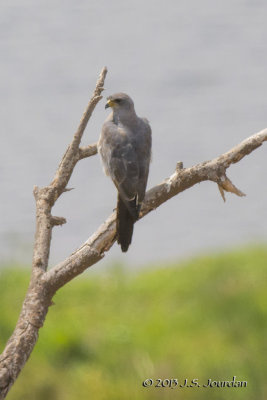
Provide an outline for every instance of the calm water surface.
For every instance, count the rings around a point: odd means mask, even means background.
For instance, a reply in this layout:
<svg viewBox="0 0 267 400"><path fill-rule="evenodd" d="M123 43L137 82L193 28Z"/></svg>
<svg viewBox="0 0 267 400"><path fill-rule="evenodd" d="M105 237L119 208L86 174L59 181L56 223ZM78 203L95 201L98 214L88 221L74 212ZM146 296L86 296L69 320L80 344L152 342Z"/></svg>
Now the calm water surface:
<svg viewBox="0 0 267 400"><path fill-rule="evenodd" d="M267 3L263 1L218 1L204 0L200 3L192 0L142 1L63 1L3 0L0 6L0 117L1 125L0 166L1 194L0 255L2 260L17 259L30 264L34 231L34 203L32 191L34 185L46 185L52 178L61 157L75 130L92 91L100 69L107 64L109 71L105 85L106 95L124 90L134 98L138 114L149 119L153 129L153 161L148 186L151 187L173 173L177 161L183 161L186 167L210 159L229 149L253 133L267 127ZM244 199L228 194L224 205L215 184L202 183L171 200L136 225L133 243L128 253L123 256L116 244L102 263L119 260L138 266L150 262L187 257L197 253L260 241L266 242L267 192L266 188L267 146L263 147L229 170L229 176L238 187L248 195ZM112 183L104 176L98 156L79 162L68 186L76 188L62 197L58 202L53 213L67 218L68 224L54 229L50 263L59 262L81 244L109 216L116 204L116 194ZM97 141L102 123L107 114L101 101L85 132L83 145Z"/></svg>

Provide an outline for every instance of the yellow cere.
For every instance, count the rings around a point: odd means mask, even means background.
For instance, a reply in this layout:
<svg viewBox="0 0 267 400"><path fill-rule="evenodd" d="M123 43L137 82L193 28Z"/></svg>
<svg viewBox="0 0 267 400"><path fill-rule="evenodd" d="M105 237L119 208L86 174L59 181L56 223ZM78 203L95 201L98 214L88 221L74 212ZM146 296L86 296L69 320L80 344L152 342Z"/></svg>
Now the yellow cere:
<svg viewBox="0 0 267 400"><path fill-rule="evenodd" d="M115 103L114 101L109 99L107 102L107 104L111 107L112 107L116 104Z"/></svg>

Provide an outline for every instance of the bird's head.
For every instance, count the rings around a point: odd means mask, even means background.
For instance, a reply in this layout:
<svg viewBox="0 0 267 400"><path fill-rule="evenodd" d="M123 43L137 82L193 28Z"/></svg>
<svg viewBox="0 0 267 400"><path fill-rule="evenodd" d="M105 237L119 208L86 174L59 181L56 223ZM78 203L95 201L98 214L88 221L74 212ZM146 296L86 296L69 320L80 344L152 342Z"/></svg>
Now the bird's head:
<svg viewBox="0 0 267 400"><path fill-rule="evenodd" d="M107 102L104 109L111 108L116 112L130 111L134 110L134 104L132 100L127 94L123 93L117 93L112 95L107 98Z"/></svg>

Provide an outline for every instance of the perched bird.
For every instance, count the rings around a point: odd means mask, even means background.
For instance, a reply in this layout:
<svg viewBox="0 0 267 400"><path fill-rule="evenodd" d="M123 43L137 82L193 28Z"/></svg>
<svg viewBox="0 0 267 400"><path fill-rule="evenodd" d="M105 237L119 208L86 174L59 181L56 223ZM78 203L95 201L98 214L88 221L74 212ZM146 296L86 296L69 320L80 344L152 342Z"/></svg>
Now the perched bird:
<svg viewBox="0 0 267 400"><path fill-rule="evenodd" d="M102 129L98 145L98 150L101 156L106 175L110 176L118 191L116 226L117 237L117 241L120 245L123 252L126 252L131 242L133 231L133 226L138 218L141 205L145 195L151 156L151 129L148 120L144 118L139 118L136 114L133 101L127 94L121 93L117 93L108 97L105 108L111 108L112 111L104 123Z"/></svg>

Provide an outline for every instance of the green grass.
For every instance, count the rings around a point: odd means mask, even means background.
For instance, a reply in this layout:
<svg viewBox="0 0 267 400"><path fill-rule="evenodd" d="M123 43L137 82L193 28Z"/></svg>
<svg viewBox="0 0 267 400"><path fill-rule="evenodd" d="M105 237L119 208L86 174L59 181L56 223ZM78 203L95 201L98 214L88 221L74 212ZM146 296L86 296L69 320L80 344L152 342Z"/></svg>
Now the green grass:
<svg viewBox="0 0 267 400"><path fill-rule="evenodd" d="M133 274L125 273L125 268L112 268L103 274L85 274L60 290L54 299L56 305L51 307L33 353L8 396L8 400L55 400L94 399L98 400L143 399L234 399L265 400L267 396L266 374L267 370L267 250L261 247L224 254L197 258L189 262L160 266ZM21 269L5 268L0 271L0 342L3 346L14 327L28 283L29 272ZM231 380L233 376L248 382L247 388L143 388L142 381L147 378L176 378L180 380L198 378L201 385L209 380Z"/></svg>

